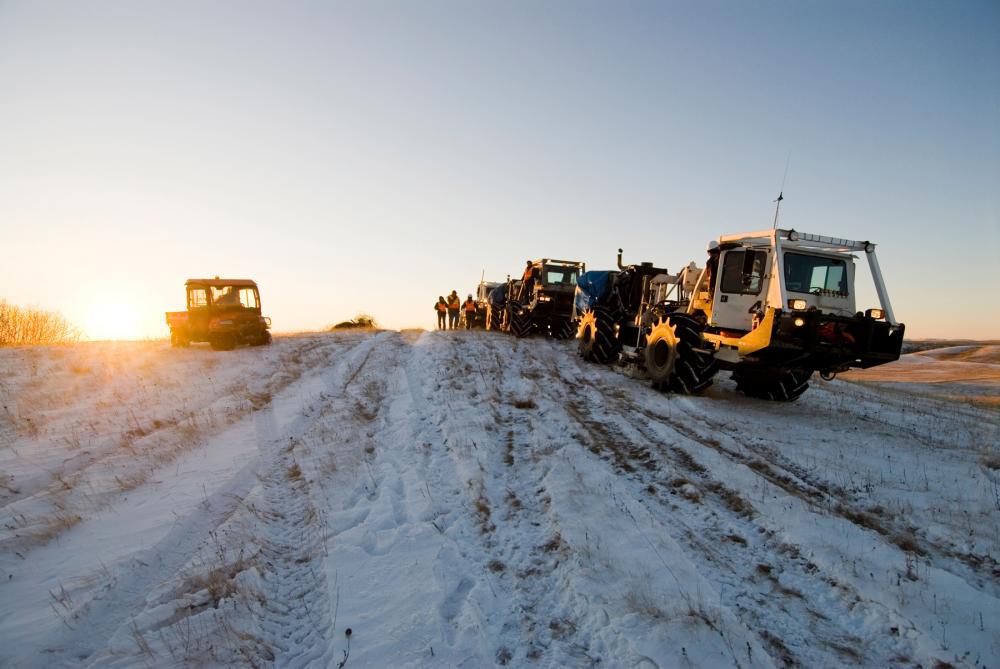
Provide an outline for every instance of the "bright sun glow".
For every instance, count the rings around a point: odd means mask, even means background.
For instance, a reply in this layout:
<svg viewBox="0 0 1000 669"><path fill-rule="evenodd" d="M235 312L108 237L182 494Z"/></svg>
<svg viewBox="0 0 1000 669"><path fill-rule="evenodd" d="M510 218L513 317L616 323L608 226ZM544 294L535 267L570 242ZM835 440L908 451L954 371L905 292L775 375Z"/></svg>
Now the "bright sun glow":
<svg viewBox="0 0 1000 669"><path fill-rule="evenodd" d="M136 339L141 337L138 317L136 309L131 305L123 301L105 300L96 303L89 309L85 325L85 333L87 338L93 340L126 339Z"/></svg>

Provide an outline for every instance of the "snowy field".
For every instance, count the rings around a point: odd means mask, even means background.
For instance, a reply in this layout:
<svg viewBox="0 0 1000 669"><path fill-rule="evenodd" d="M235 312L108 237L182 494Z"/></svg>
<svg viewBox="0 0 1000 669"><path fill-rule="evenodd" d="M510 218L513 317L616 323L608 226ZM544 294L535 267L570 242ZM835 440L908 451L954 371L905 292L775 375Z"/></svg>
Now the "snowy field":
<svg viewBox="0 0 1000 669"><path fill-rule="evenodd" d="M163 343L86 344L60 349L0 349L0 667L278 666L283 667L841 667L1000 667L1000 348L971 346L913 353L893 365L824 382L817 379L798 403L780 404L744 399L724 373L704 397L666 396L610 369L580 362L570 341L520 340L490 333L380 332L279 337L268 349L172 349Z"/></svg>

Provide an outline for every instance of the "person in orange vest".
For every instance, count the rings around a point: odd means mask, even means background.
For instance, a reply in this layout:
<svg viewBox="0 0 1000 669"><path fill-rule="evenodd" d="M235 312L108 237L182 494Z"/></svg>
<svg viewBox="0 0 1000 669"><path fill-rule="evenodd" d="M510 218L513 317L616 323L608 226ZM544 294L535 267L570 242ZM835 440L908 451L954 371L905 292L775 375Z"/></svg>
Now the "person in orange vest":
<svg viewBox="0 0 1000 669"><path fill-rule="evenodd" d="M448 296L447 305L449 320L449 327L453 330L457 328L461 303L456 290L453 290L451 294Z"/></svg>
<svg viewBox="0 0 1000 669"><path fill-rule="evenodd" d="M522 277L522 282L517 299L522 302L529 298L534 285L535 275L535 269L532 265L532 261L528 260Z"/></svg>
<svg viewBox="0 0 1000 669"><path fill-rule="evenodd" d="M438 329L445 329L446 325L447 304L443 296L439 296L438 301L433 305L437 315Z"/></svg>
<svg viewBox="0 0 1000 669"><path fill-rule="evenodd" d="M466 329L468 330L472 329L472 325L476 315L477 307L476 302L472 299L472 295L469 294L466 301L464 302L463 307L465 314L465 321Z"/></svg>

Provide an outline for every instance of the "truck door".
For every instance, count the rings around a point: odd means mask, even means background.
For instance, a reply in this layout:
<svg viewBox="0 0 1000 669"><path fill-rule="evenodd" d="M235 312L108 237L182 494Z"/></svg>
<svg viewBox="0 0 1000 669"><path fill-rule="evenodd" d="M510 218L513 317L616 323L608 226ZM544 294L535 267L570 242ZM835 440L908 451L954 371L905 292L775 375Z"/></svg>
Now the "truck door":
<svg viewBox="0 0 1000 669"><path fill-rule="evenodd" d="M210 311L209 292L207 288L203 286L188 286L188 316L189 328L192 338L196 339L207 336L208 326Z"/></svg>
<svg viewBox="0 0 1000 669"><path fill-rule="evenodd" d="M767 250L741 249L732 249L723 253L719 263L720 269L712 309L711 325L729 329L748 331L752 329L754 307L759 303L764 304L766 293L766 273L768 254Z"/></svg>

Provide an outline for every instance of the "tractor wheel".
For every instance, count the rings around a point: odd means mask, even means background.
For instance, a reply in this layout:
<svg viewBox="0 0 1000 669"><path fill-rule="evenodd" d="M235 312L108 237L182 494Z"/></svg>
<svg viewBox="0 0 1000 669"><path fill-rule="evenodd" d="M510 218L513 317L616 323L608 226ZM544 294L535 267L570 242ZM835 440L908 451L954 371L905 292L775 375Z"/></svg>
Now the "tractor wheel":
<svg viewBox="0 0 1000 669"><path fill-rule="evenodd" d="M552 337L557 340L563 340L572 338L575 334L577 330L577 327L572 320L568 320L564 321L559 321L550 325L550 333Z"/></svg>
<svg viewBox="0 0 1000 669"><path fill-rule="evenodd" d="M501 330L502 313L491 305L487 307L485 328L488 330L497 331Z"/></svg>
<svg viewBox="0 0 1000 669"><path fill-rule="evenodd" d="M604 307L598 306L591 310L585 312L581 319L578 334L579 340L579 354L586 360L600 364L607 364L616 360L620 350L620 344L617 339L614 320L609 310Z"/></svg>
<svg viewBox="0 0 1000 669"><path fill-rule="evenodd" d="M800 368L776 368L772 369L738 368L733 371L732 378L736 383L739 391L750 397L775 401L793 401L799 398L808 388L808 383L812 375L812 370Z"/></svg>
<svg viewBox="0 0 1000 669"><path fill-rule="evenodd" d="M509 303L504 306L502 313L500 315L500 331L506 333L511 333L511 324L513 313L513 308L511 303Z"/></svg>
<svg viewBox="0 0 1000 669"><path fill-rule="evenodd" d="M171 331L171 345L174 347L187 347L191 344L189 340L183 333L175 331Z"/></svg>
<svg viewBox="0 0 1000 669"><path fill-rule="evenodd" d="M523 338L529 336L532 331L532 326L531 315L527 313L520 315L511 310L510 332L517 338Z"/></svg>
<svg viewBox="0 0 1000 669"><path fill-rule="evenodd" d="M702 350L701 323L686 314L671 314L665 319L661 319L647 336L645 355L646 369L654 388L685 394L699 394L709 387L718 368L717 362L711 354Z"/></svg>
<svg viewBox="0 0 1000 669"><path fill-rule="evenodd" d="M261 334L253 339L251 343L252 346L263 346L271 344L272 340L271 332L264 330Z"/></svg>
<svg viewBox="0 0 1000 669"><path fill-rule="evenodd" d="M236 343L236 339L234 335L230 334L213 335L210 340L211 349L218 351L225 351L234 350Z"/></svg>

